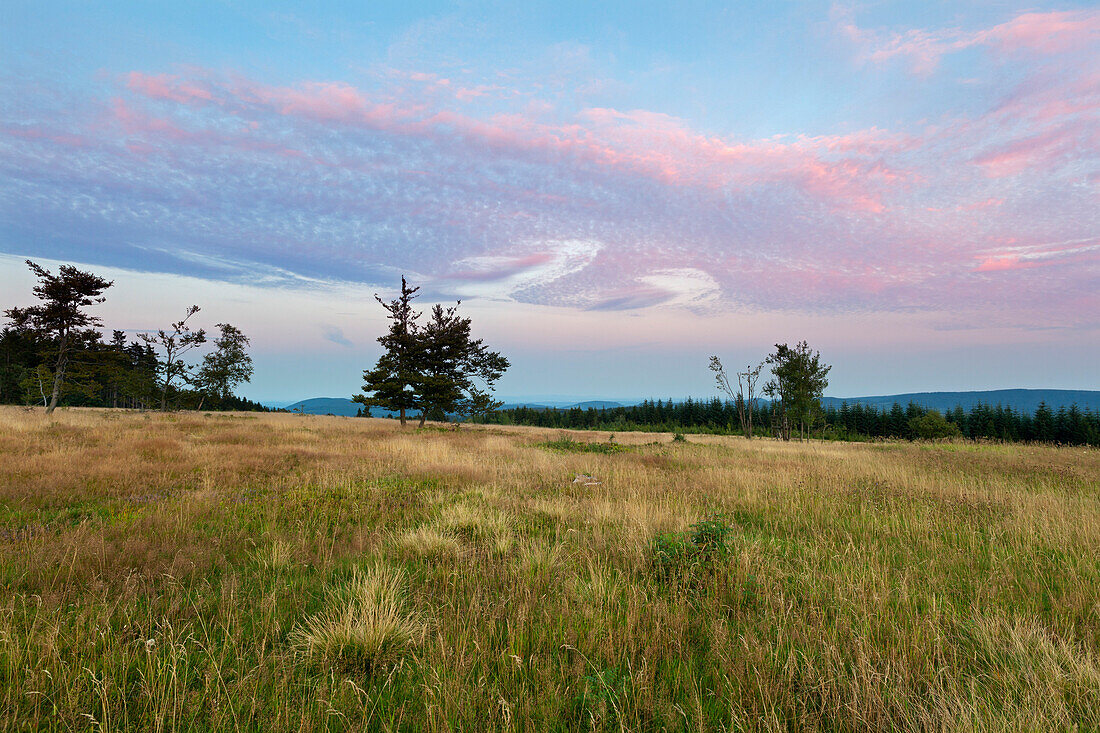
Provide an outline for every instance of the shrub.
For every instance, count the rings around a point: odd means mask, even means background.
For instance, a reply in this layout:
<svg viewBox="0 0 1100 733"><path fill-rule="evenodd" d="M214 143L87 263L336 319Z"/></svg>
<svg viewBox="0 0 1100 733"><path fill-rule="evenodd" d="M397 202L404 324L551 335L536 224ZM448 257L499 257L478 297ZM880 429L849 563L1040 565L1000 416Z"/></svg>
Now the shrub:
<svg viewBox="0 0 1100 733"><path fill-rule="evenodd" d="M686 442L686 438L683 433L678 432L673 435L672 442Z"/></svg>
<svg viewBox="0 0 1100 733"><path fill-rule="evenodd" d="M540 443L539 446L554 451L584 453L614 454L626 451L625 447L617 443L611 442L604 443L575 441L567 436L557 440Z"/></svg>
<svg viewBox="0 0 1100 733"><path fill-rule="evenodd" d="M730 550L728 539L735 528L722 514L716 514L692 524L686 532L657 534L651 545L652 559L651 564L659 577L663 579L689 574L696 569L712 567L716 561L726 557Z"/></svg>

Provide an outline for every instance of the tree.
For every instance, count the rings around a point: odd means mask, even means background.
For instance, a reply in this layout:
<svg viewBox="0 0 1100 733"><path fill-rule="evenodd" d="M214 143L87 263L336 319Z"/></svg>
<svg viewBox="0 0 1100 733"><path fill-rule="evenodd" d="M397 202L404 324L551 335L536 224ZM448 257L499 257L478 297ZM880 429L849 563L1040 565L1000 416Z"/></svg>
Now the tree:
<svg viewBox="0 0 1100 733"><path fill-rule="evenodd" d="M958 436L959 432L958 427L947 421L939 411L934 409L930 409L919 417L912 417L909 421L909 429L915 438L927 440L935 440Z"/></svg>
<svg viewBox="0 0 1100 733"><path fill-rule="evenodd" d="M217 324L220 334L214 341L215 351L205 355L195 377L195 384L205 393L224 400L231 398L234 391L240 384L249 382L253 372L253 362L247 351L250 341L238 328L226 323Z"/></svg>
<svg viewBox="0 0 1100 733"><path fill-rule="evenodd" d="M104 302L101 293L114 283L69 265L62 265L56 276L30 260L25 261L40 282L31 290L43 304L21 308L9 308L4 312L15 328L30 330L52 341L57 353L52 375L53 381L52 391L46 407L46 415L53 412L60 397L67 367L73 347L93 334L99 339L95 328L103 325L100 319L87 313L84 308Z"/></svg>
<svg viewBox="0 0 1100 733"><path fill-rule="evenodd" d="M508 360L496 352L490 351L481 339L471 339L471 320L457 315L459 304L445 308L437 303L433 308L430 320L419 335L418 361L419 373L414 383L415 400L421 410L420 423L421 428L428 414L460 413L483 414L494 409L495 403L490 394L496 382L510 366ZM483 391L474 380L478 380L485 386Z"/></svg>
<svg viewBox="0 0 1100 733"><path fill-rule="evenodd" d="M156 334L143 333L139 335L143 342L155 351L162 352L157 358L157 374L160 392L160 410L167 411L169 393L178 377L186 378L191 367L182 360L183 355L207 341L204 329L192 330L186 322L201 309L195 304L187 309L184 319L173 324L171 331L158 330Z"/></svg>
<svg viewBox="0 0 1100 733"><path fill-rule="evenodd" d="M717 385L719 389L734 401L743 432L748 439L752 440L753 413L755 409L757 399L755 390L759 376L765 364L760 364L755 367L748 365L745 371L736 373L738 388L735 393L722 364L718 356L714 355L710 360L710 369L714 372Z"/></svg>
<svg viewBox="0 0 1100 733"><path fill-rule="evenodd" d="M375 298L387 312L390 325L388 333L376 339L384 347L384 352L373 369L364 371L363 393L352 396L352 400L367 406L376 406L399 413L401 425L406 425L407 411L418 406L414 386L419 376L420 343L418 338L419 328L417 321L421 314L413 310L411 303L420 287L410 289L403 275L400 295L387 303L376 294Z"/></svg>
<svg viewBox="0 0 1100 733"><path fill-rule="evenodd" d="M783 439L789 440L793 425L798 425L800 440L812 427L815 419L821 411L820 400L824 390L828 385L827 375L832 368L822 363L818 352L812 352L804 340L791 349L785 344L776 344L776 351L765 359L771 367L773 378L765 385L764 392L771 397Z"/></svg>
<svg viewBox="0 0 1100 733"><path fill-rule="evenodd" d="M421 313L414 310L411 303L419 289L410 287L403 276L399 298L386 302L376 295L376 299L387 311L390 324L388 333L377 340L386 349L373 369L365 371L363 393L354 396L352 400L368 406L378 406L399 414L401 424L405 426L408 410L419 410L421 427L429 415L444 416L448 413L483 414L497 407L489 393L509 365L507 359L488 349L481 339L472 339L470 319L458 315L459 302L449 308L436 304L427 323L421 326L419 320Z"/></svg>
<svg viewBox="0 0 1100 733"><path fill-rule="evenodd" d="M490 392L473 387L469 392L466 399L461 403L457 411L462 418L468 420L483 419L503 406L503 402L494 398Z"/></svg>

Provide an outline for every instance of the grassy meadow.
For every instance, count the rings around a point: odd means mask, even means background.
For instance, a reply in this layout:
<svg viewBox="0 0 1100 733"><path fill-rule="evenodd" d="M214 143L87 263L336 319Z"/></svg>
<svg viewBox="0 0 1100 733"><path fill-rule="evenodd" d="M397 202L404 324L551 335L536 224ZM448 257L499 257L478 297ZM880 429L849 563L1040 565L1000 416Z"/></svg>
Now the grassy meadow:
<svg viewBox="0 0 1100 733"><path fill-rule="evenodd" d="M396 421L252 414L141 414L102 410L61 410L55 416L0 407L0 728L7 730L878 730L1100 730L1100 451L1019 445L790 443L723 437L633 433L617 436L520 428L400 429Z"/></svg>

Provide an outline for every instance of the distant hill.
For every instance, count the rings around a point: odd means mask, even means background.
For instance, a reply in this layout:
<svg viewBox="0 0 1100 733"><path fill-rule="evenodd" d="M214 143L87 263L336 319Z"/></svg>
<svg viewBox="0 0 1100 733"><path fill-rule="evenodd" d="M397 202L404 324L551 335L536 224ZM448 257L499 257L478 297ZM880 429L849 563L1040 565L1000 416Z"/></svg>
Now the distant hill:
<svg viewBox="0 0 1100 733"><path fill-rule="evenodd" d="M355 417L358 413L362 406L348 398L333 398L323 397L307 399L288 405L285 409L289 411L315 415L330 415ZM384 417L394 413L375 407L370 407L370 414L374 417Z"/></svg>
<svg viewBox="0 0 1100 733"><path fill-rule="evenodd" d="M1053 390L1009 389L985 391L905 393L901 394L844 398L824 397L821 404L826 407L831 405L838 408L844 401L850 405L858 403L878 408L889 409L895 403L905 406L911 401L923 407L946 411L960 405L967 410L980 403L992 406L1003 405L1017 411L1032 413L1042 401L1054 410L1076 404L1083 409L1100 410L1100 391L1082 390ZM355 416L361 406L347 398L311 398L294 403L284 408L290 411L319 415ZM582 409L610 409L629 405L627 403L605 400L590 400L581 402L569 403L551 401L535 403L518 401L506 403L502 409L512 409L520 406L541 410L566 410L576 407ZM369 413L374 417L384 417L396 414L373 406Z"/></svg>
<svg viewBox="0 0 1100 733"><path fill-rule="evenodd" d="M567 410L575 408L586 409L608 409L626 406L624 403L604 400L592 400L581 402L527 402L523 401L507 402L500 408L505 410L523 407L538 410Z"/></svg>
<svg viewBox="0 0 1100 733"><path fill-rule="evenodd" d="M329 414L341 416L356 416L361 406L347 398L331 398L323 397L303 400L289 405L284 409L293 412L298 412L306 414L323 415Z"/></svg>
<svg viewBox="0 0 1100 733"><path fill-rule="evenodd" d="M309 399L287 404L284 410L316 415L357 416L361 405L347 398L338 398L322 397ZM534 403L518 402L505 404L502 409L510 409L521 406L536 409L554 409L565 410L577 407L584 409L606 409L624 406L620 402L596 400L577 403ZM397 414L380 408L372 407L370 413L372 417L385 417Z"/></svg>
<svg viewBox="0 0 1100 733"><path fill-rule="evenodd" d="M1100 391L1086 390L1018 389L983 391L908 393L892 395L842 398L826 397L822 399L823 406L839 407L844 401L850 405L858 403L869 406L889 409L895 402L903 406L913 402L923 407L945 411L960 405L967 410L980 403L991 406L1000 405L1031 414L1043 401L1053 410L1074 404L1083 409L1100 409Z"/></svg>

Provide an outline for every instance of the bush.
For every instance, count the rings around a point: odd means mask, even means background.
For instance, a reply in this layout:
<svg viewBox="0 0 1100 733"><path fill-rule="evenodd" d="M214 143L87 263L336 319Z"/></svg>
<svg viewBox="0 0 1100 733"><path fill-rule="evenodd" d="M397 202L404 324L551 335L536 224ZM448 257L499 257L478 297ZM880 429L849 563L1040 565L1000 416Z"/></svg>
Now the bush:
<svg viewBox="0 0 1100 733"><path fill-rule="evenodd" d="M735 528L724 515L716 514L692 524L686 532L658 534L651 543L652 559L651 563L657 575L662 579L689 574L694 570L712 567L716 561L727 557L730 551L729 538Z"/></svg>
<svg viewBox="0 0 1100 733"><path fill-rule="evenodd" d="M673 435L672 442L686 442L686 439L683 433L678 432Z"/></svg>
<svg viewBox="0 0 1100 733"><path fill-rule="evenodd" d="M565 452L590 453L596 453L608 455L622 452L628 449L615 442L600 443L575 441L567 436L558 440L540 443L539 446L550 450Z"/></svg>

